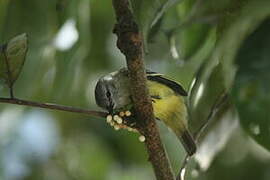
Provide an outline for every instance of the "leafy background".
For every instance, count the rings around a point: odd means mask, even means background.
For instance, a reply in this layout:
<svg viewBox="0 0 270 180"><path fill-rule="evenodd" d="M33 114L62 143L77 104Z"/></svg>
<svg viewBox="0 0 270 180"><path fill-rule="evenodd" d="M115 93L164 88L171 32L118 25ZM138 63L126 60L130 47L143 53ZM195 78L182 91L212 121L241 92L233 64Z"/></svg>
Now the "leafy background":
<svg viewBox="0 0 270 180"><path fill-rule="evenodd" d="M228 180L251 179L266 180L270 179L270 116L268 110L270 106L269 83L270 53L270 2L266 0L222 0L218 2L214 0L130 0L132 10L145 38L145 61L149 69L167 74L182 83L185 88L189 90L190 95L187 101L190 111L189 127L194 134L205 123L214 104L225 94L229 93L229 100L219 107L200 138L198 151L187 167L187 179L221 179ZM14 85L14 92L16 97L43 102L48 102L92 109L98 109L95 104L93 92L97 79L102 75L116 70L125 65L124 57L115 46L116 38L112 33L113 25L115 21L111 1L85 0L70 1L66 0L50 0L44 1L24 0L0 0L0 43L4 44L16 35L28 33L28 51L24 65L20 74ZM138 135L123 131L116 132L106 124L104 119L89 117L85 115L0 104L0 179L77 179L110 180L155 179L143 145L138 140ZM176 138L164 125L159 123L161 134L175 171L179 169L181 161L185 154ZM0 89L1 97L7 97L9 90L1 80Z"/></svg>

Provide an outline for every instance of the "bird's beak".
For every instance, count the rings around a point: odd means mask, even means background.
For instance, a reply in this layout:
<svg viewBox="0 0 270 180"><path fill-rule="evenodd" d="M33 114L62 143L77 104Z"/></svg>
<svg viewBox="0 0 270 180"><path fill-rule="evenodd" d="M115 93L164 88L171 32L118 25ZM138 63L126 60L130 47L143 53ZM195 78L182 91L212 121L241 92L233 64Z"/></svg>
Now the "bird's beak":
<svg viewBox="0 0 270 180"><path fill-rule="evenodd" d="M107 107L108 112L111 114L113 114L113 109L114 105L111 101L110 103Z"/></svg>

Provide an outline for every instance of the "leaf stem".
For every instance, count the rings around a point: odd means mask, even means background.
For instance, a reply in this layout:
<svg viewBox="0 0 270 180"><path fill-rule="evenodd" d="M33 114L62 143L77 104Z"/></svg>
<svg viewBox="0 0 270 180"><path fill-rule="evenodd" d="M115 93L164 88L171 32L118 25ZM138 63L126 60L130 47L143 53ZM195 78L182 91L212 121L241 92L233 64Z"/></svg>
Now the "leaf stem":
<svg viewBox="0 0 270 180"><path fill-rule="evenodd" d="M8 80L9 91L10 93L10 98L14 98L13 87L12 80L12 76L8 60L6 53L7 44L5 44L2 48L2 50L4 57L7 68Z"/></svg>

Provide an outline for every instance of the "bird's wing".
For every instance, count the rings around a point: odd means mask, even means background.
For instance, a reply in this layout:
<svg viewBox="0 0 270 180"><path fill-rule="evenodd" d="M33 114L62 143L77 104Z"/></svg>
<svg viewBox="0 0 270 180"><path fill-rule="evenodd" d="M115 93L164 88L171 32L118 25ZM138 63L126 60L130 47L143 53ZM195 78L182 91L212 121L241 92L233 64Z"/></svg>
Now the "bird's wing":
<svg viewBox="0 0 270 180"><path fill-rule="evenodd" d="M147 79L152 81L156 81L157 82L165 85L171 88L173 91L182 96L186 96L188 95L187 93L181 85L174 81L167 78L163 76L163 74L158 73L147 70L146 72L147 76Z"/></svg>

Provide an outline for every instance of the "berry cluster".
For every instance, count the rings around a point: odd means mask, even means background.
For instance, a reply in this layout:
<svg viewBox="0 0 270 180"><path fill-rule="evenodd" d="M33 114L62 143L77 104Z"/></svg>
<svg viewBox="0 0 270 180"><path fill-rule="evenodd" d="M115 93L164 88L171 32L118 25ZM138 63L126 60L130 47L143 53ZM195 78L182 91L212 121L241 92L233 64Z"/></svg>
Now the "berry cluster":
<svg viewBox="0 0 270 180"><path fill-rule="evenodd" d="M129 130L127 131L138 133L138 130L134 128L128 126L126 120L126 118L130 117L132 114L131 112L127 110L128 111L120 111L118 114L112 115L111 114L107 115L106 120L106 122L112 126L115 130L124 129ZM145 136L142 135L138 137L140 142L144 142L145 140Z"/></svg>

